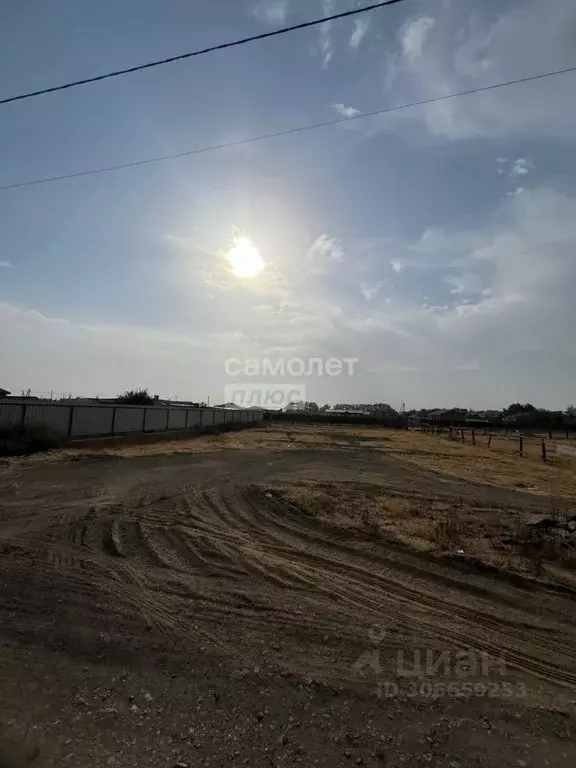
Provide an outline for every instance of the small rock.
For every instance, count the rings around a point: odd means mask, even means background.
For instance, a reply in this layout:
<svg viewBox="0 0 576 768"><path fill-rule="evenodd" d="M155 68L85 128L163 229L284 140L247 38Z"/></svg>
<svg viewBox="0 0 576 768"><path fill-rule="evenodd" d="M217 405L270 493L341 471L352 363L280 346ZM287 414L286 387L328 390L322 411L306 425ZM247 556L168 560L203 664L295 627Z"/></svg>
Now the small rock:
<svg viewBox="0 0 576 768"><path fill-rule="evenodd" d="M174 768L188 768L188 764L180 761L181 762L177 762L174 764Z"/></svg>
<svg viewBox="0 0 576 768"><path fill-rule="evenodd" d="M146 701L151 702L153 699L152 695L150 693L146 693L145 692L144 697L146 700Z"/></svg>
<svg viewBox="0 0 576 768"><path fill-rule="evenodd" d="M349 749L345 749L343 753L345 757L350 758L351 756L351 750Z"/></svg>

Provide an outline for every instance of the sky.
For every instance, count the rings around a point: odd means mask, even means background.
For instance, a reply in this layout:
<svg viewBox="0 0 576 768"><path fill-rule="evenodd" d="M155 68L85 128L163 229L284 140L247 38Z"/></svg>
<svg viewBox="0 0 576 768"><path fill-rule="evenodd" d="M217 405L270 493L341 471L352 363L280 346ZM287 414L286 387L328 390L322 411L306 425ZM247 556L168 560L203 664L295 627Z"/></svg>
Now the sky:
<svg viewBox="0 0 576 768"><path fill-rule="evenodd" d="M156 164L0 192L0 386L13 391L109 396L141 386L165 397L222 402L230 385L275 383L277 378L241 373L245 362L356 359L352 374L278 377L278 385L305 385L305 398L322 403L389 402L392 406L499 408L518 401L559 409L576 401L576 74L565 75ZM407 0L389 8L151 70L0 107L0 186L230 142L576 65L576 6L572 0ZM78 0L5 0L0 27L0 98L161 58L360 6L353 0ZM226 254L238 237L250 238L265 266L255 278L241 278L231 271ZM239 376L230 376L230 359L241 361Z"/></svg>

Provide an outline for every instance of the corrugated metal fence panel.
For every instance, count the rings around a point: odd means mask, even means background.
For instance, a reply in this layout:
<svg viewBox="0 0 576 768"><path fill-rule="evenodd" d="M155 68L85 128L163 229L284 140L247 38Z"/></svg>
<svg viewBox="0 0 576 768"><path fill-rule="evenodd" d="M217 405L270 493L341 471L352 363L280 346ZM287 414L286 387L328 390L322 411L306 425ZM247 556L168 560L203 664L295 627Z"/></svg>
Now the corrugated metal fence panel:
<svg viewBox="0 0 576 768"><path fill-rule="evenodd" d="M202 409L202 426L211 426L214 422L214 416L215 412L214 409Z"/></svg>
<svg viewBox="0 0 576 768"><path fill-rule="evenodd" d="M100 436L112 434L113 418L113 407L101 406L92 407L88 406L74 406L74 411L72 419L72 436L87 436L96 435Z"/></svg>
<svg viewBox="0 0 576 768"><path fill-rule="evenodd" d="M165 430L167 422L168 409L162 408L146 408L145 426L145 430L150 431Z"/></svg>
<svg viewBox="0 0 576 768"><path fill-rule="evenodd" d="M185 427L186 419L186 409L181 407L170 409L169 416L169 429L177 429Z"/></svg>
<svg viewBox="0 0 576 768"><path fill-rule="evenodd" d="M214 423L219 425L224 423L224 420L225 416L224 411L220 410L215 410L214 413L214 419L215 419Z"/></svg>
<svg viewBox="0 0 576 768"><path fill-rule="evenodd" d="M26 410L24 424L27 427L43 425L47 427L52 433L59 436L68 434L70 414L70 406L28 404Z"/></svg>
<svg viewBox="0 0 576 768"><path fill-rule="evenodd" d="M0 401L0 429L9 428L20 425L22 421L22 410L24 406L20 404L11 403Z"/></svg>
<svg viewBox="0 0 576 768"><path fill-rule="evenodd" d="M192 427L197 426L201 424L202 410L200 409L188 409L188 428Z"/></svg>
<svg viewBox="0 0 576 768"><path fill-rule="evenodd" d="M114 429L115 433L133 432L142 431L143 423L144 408L137 408L117 407Z"/></svg>

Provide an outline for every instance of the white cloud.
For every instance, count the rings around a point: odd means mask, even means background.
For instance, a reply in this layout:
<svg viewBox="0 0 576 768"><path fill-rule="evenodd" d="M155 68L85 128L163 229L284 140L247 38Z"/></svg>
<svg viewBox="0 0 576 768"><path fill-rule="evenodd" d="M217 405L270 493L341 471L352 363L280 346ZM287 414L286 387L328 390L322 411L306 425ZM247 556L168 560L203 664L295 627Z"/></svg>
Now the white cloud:
<svg viewBox="0 0 576 768"><path fill-rule="evenodd" d="M370 25L370 20L366 17L355 19L353 32L350 37L349 44L354 49L358 48L366 34Z"/></svg>
<svg viewBox="0 0 576 768"><path fill-rule="evenodd" d="M406 267L406 264L400 260L396 259L394 259L390 261L391 269L392 267L393 272L398 273L402 272Z"/></svg>
<svg viewBox="0 0 576 768"><path fill-rule="evenodd" d="M84 394L114 394L131 386L144 385L156 392L193 398L222 397L225 380L223 362L227 357L257 357L272 349L278 354L360 357L357 376L309 381L311 400L376 400L382 397L382 365L386 371L386 399L416 405L461 405L495 407L519 400L560 408L573 399L576 359L573 329L576 325L574 250L576 239L576 199L550 189L533 189L503 200L500 210L473 230L429 229L411 240L393 239L346 244L346 260L339 239L324 233L282 265L274 278L255 289L236 282L235 288L217 284L209 289L214 298L186 321L167 327L98 323L58 312L58 317L0 302L0 325L11 328L10 334L0 334L0 357L7 389L57 390ZM384 273L392 263L411 266L410 281L399 281L384 294ZM184 292L182 302L193 309L205 298L206 286L195 276ZM369 244L374 258L363 271L359 261L367 258ZM186 256L179 241L175 241L174 259ZM426 375L406 376L411 369Z"/></svg>
<svg viewBox="0 0 576 768"><path fill-rule="evenodd" d="M511 178L525 175L535 168L534 163L530 159L526 158L518 158L515 162L510 173Z"/></svg>
<svg viewBox="0 0 576 768"><path fill-rule="evenodd" d="M258 20L271 25L277 25L285 23L288 15L290 4L290 0L263 0L251 8L251 12Z"/></svg>
<svg viewBox="0 0 576 768"><path fill-rule="evenodd" d="M473 11L467 3L449 3L450 12L439 13L433 24L422 19L407 22L398 35L399 59L393 61L393 94L400 101L426 99L568 67L574 62L573 56L576 9L573 0L550 0L545 5L538 0L526 0L522 3L502 5L496 18L476 6ZM511 134L573 137L576 131L576 101L573 97L574 79L570 73L557 77L444 101L405 111L386 121L387 127L404 120L421 121L432 135L457 139L475 137L503 137Z"/></svg>
<svg viewBox="0 0 576 768"><path fill-rule="evenodd" d="M0 268L13 268L13 266L10 262L6 261L0 261Z"/></svg>
<svg viewBox="0 0 576 768"><path fill-rule="evenodd" d="M308 251L308 257L310 260L317 261L320 259L324 261L329 260L338 261L342 260L344 253L340 242L337 238L331 237L326 234L321 234L314 242Z"/></svg>
<svg viewBox="0 0 576 768"><path fill-rule="evenodd" d="M337 103L332 105L335 110L342 116L348 118L352 118L363 113L361 111L353 107L345 105L341 103Z"/></svg>
<svg viewBox="0 0 576 768"><path fill-rule="evenodd" d="M463 273L457 276L453 275L449 275L444 278L444 280L447 284L453 286L450 293L458 295L475 294L481 295L483 287L482 279L478 274L472 273Z"/></svg>
<svg viewBox="0 0 576 768"><path fill-rule="evenodd" d="M360 287L360 291L366 300L369 301L380 292L381 288L385 286L388 281L386 280L381 280L372 285L363 283L361 283Z"/></svg>
<svg viewBox="0 0 576 768"><path fill-rule="evenodd" d="M400 33L400 39L403 53L409 62L413 63L422 56L423 50L430 32L435 24L435 20L429 17L422 17L415 20L411 20L404 25Z"/></svg>

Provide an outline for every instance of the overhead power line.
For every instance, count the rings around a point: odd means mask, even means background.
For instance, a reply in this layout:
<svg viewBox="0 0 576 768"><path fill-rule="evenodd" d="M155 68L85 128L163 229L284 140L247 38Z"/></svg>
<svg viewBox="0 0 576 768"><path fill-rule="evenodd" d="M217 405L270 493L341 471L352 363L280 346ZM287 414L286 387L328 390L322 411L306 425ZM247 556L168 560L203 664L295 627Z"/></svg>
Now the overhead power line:
<svg viewBox="0 0 576 768"><path fill-rule="evenodd" d="M96 82L157 67L163 65L258 41L265 39L316 26L329 22L353 16L370 11L400 3L405 0L383 0L383 1L360 8L327 16L309 21L248 37L211 46L206 48L119 70L96 76L6 98L0 100L0 105L23 100Z"/></svg>
<svg viewBox="0 0 576 768"><path fill-rule="evenodd" d="M342 117L306 125L294 127L245 139L197 148L177 153L93 169L55 176L41 178L0 186L0 190L5 190L54 182L161 162L245 145L270 139L314 130L339 124L394 112L478 93L512 86L565 74L576 72L576 66L562 69L479 87L384 108L351 116Z"/></svg>

